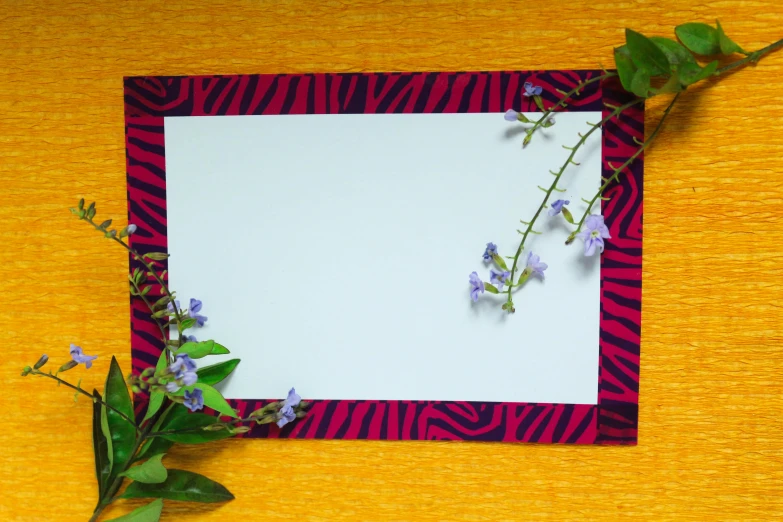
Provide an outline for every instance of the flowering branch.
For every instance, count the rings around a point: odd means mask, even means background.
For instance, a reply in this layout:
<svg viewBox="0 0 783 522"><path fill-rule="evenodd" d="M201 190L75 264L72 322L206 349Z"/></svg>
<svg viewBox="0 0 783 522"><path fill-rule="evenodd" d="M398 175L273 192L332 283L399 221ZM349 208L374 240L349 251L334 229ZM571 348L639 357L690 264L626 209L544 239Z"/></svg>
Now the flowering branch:
<svg viewBox="0 0 783 522"><path fill-rule="evenodd" d="M60 378L54 374L42 372L36 369L31 369L28 371L26 367L25 374L28 374L42 376L52 379L63 385L76 391L76 392L88 397L94 402L99 402L119 415L124 419L139 432L141 431L136 426L134 421L123 413L106 402L102 400L80 387L80 385L74 385Z"/></svg>
<svg viewBox="0 0 783 522"><path fill-rule="evenodd" d="M666 118L679 97L683 93L678 93L673 98L665 110L655 129L651 134L640 146L634 154L619 167L614 169L612 175L605 179L603 183L591 200L582 200L587 204L587 208L578 223L576 230L569 235L565 245L571 244L581 230L586 219L590 214L592 207L598 199L602 197L603 193L610 184L618 180L620 173L634 161L654 140L661 129Z"/></svg>
<svg viewBox="0 0 783 522"><path fill-rule="evenodd" d="M582 135L580 139L573 148L565 147L572 151L557 173L553 172L555 178L548 189L544 189L545 195L542 201L534 215L530 221L526 222L527 226L526 230L522 234L522 239L514 256L512 266L510 272L510 282L507 292L508 296L507 301L503 308L509 312L514 312L512 297L512 292L514 287L518 286L524 282L520 280L515 286L513 282L518 265L518 260L524 248L525 243L530 233L536 233L533 229L533 227L553 192L559 190L556 186L569 164L575 164L573 159L577 151L586 141L590 135L598 129L605 123L618 115L628 108L642 102L639 98L621 106L614 108L612 112L597 124L593 124L591 128L586 134Z"/></svg>

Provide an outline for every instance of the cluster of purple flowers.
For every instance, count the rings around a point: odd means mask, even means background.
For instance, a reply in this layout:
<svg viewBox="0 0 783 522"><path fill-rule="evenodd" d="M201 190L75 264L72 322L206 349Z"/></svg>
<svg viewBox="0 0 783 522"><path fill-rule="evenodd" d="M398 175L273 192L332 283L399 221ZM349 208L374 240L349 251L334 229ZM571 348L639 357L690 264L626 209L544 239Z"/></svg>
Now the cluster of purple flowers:
<svg viewBox="0 0 783 522"><path fill-rule="evenodd" d="M469 275L470 293L471 298L474 302L478 301L479 295L485 292L488 285L493 285L489 288L495 288L497 292L502 291L504 286L508 284L513 285L510 272L498 254L497 247L494 243L490 242L486 246L484 253L482 257L485 262L495 262L501 270L490 268L490 279L489 283L485 283L475 271ZM540 257L532 252L529 252L526 261L526 265L522 273L519 284L527 280L530 276L536 275L544 279L544 271L548 268L547 264L540 261Z"/></svg>

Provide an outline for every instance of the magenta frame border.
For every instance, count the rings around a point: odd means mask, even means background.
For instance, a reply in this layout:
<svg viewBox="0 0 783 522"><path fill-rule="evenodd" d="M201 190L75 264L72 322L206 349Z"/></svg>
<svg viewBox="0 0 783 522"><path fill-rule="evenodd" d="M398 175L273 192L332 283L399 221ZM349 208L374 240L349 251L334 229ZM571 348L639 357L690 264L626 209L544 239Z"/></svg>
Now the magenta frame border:
<svg viewBox="0 0 783 522"><path fill-rule="evenodd" d="M563 404L423 401L384 401L316 400L306 418L279 429L275 424L254 427L245 437L417 440L469 440L523 442L601 444L637 444L641 301L643 162L641 155L609 190L601 207L612 236L601 259L601 304L598 391L598 405ZM602 71L534 71L298 74L176 77L129 77L124 79L125 123L129 221L139 226L131 245L140 252L167 252L164 117L263 114L421 113L502 112L509 108L533 112L539 110L524 93L523 82L530 81L543 87L543 103L549 107L559 99L559 92L573 89L578 82L600 75ZM612 174L612 165L623 164L638 148L634 141L644 137L644 107L635 105L603 127L602 163L605 177ZM163 346L158 330L140 299L131 297L131 339L133 372L155 365ZM632 98L610 80L590 84L568 104L568 111L601 111L608 117L606 103L618 105ZM273 399L229 401L243 416ZM148 397L135 396L137 413L143 413ZM161 288L154 288L150 295L158 296ZM131 269L140 265L130 258Z"/></svg>

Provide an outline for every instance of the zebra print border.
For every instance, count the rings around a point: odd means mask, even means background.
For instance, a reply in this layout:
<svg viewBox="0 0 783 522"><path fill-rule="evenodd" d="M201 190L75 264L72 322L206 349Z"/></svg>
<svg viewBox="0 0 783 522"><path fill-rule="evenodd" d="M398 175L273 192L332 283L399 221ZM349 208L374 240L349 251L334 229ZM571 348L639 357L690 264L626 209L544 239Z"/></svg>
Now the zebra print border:
<svg viewBox="0 0 783 522"><path fill-rule="evenodd" d="M255 426L247 437L416 440L468 440L522 442L599 444L635 444L637 440L641 301L642 210L642 160L641 156L608 191L609 200L602 203L603 213L611 234L601 261L600 355L597 405L420 401L315 401L307 418L279 429L274 425ZM555 104L561 91L573 89L578 82L596 76L601 71L524 71L520 72L374 73L173 77L129 77L124 80L125 123L129 221L139 226L130 241L139 252L167 251L164 116L284 114L504 112L507 108L533 112L537 110L531 99L524 96L523 82L529 81L542 86L545 105ZM621 164L635 152L634 138L643 140L644 108L635 107L603 126L603 175L611 175L611 164ZM163 348L158 331L139 298L131 298L132 362L135 373L154 365ZM569 111L607 111L603 103L621 104L631 98L610 81L588 85L568 106ZM245 416L269 400L232 400L230 404ZM143 412L148 397L137 395L136 412ZM131 270L139 265L130 259ZM150 295L160 295L158 287Z"/></svg>

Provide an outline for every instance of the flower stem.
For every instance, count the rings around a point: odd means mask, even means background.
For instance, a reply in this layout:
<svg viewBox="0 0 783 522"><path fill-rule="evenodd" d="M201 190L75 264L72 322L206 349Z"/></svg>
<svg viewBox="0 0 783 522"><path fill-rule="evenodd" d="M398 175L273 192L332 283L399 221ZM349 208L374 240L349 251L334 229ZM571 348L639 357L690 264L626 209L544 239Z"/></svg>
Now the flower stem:
<svg viewBox="0 0 783 522"><path fill-rule="evenodd" d="M783 47L783 38L759 50L751 52L744 58L720 68L716 71L716 75L724 73L728 71L747 64L756 62L765 55L779 48Z"/></svg>
<svg viewBox="0 0 783 522"><path fill-rule="evenodd" d="M61 384L78 392L88 397L93 401L97 399L94 395L88 392L79 386L78 385L74 385L52 374L42 372L38 370L33 370L29 373L33 375L40 375L54 380ZM119 415L132 425L137 430L135 431L140 432L139 428L136 427L135 421L130 418L122 412L118 410L102 400L99 400L99 402Z"/></svg>
<svg viewBox="0 0 783 522"><path fill-rule="evenodd" d="M608 72L604 74L581 82L573 89L563 94L562 98L554 105L543 112L541 117L537 120L532 128L527 132L531 136L544 122L548 120L551 114L559 107L565 107L568 100L575 94L576 94L586 86L597 81L601 81L618 75L617 74Z"/></svg>
<svg viewBox="0 0 783 522"><path fill-rule="evenodd" d="M644 141L636 152L624 163L619 167L614 170L612 175L608 178L604 182L593 197L588 203L587 208L578 223L576 229L569 237L565 244L570 244L574 239L581 229L594 204L602 195L608 186L619 178L619 174L635 160L650 144L655 138L661 129L664 121L682 92L675 95L664 112L656 127L651 134L649 138Z"/></svg>
<svg viewBox="0 0 783 522"><path fill-rule="evenodd" d="M519 257L523 250L527 237L531 232L535 223L546 205L550 196L554 192L561 177L568 165L573 162L573 159L577 151L586 141L589 136L612 118L618 115L626 109L643 101L642 99L636 99L616 108L606 117L597 124L593 125L589 131L581 137L578 143L572 148L568 158L561 167L554 180L547 191L543 200L533 217L528 224L513 260L511 271L511 282L513 283L515 273L517 269ZM510 286L506 292L508 295L508 302L511 303L513 286Z"/></svg>

